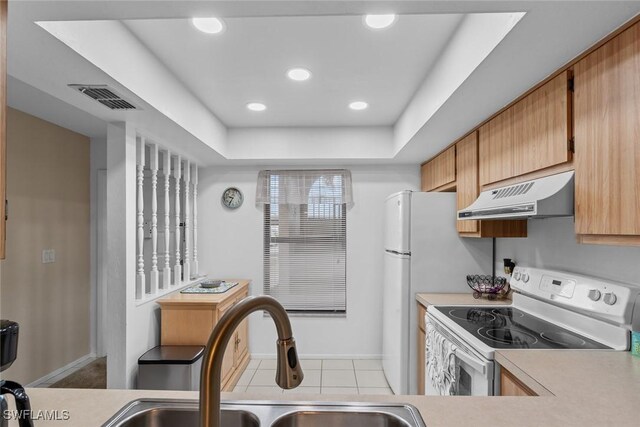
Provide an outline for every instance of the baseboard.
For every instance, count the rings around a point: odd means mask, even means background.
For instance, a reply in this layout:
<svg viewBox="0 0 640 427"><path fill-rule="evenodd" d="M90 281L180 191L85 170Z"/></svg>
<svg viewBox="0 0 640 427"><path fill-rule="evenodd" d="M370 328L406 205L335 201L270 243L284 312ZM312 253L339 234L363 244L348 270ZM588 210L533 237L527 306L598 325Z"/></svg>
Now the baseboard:
<svg viewBox="0 0 640 427"><path fill-rule="evenodd" d="M92 358L96 358L95 353L90 353L86 355L48 374L26 385L25 387L37 387L65 371L66 371L79 364L87 360Z"/></svg>
<svg viewBox="0 0 640 427"><path fill-rule="evenodd" d="M307 359L361 359L370 360L383 359L381 354L337 354L301 354L298 358L302 360ZM277 354L273 353L251 353L250 356L253 359L275 359Z"/></svg>

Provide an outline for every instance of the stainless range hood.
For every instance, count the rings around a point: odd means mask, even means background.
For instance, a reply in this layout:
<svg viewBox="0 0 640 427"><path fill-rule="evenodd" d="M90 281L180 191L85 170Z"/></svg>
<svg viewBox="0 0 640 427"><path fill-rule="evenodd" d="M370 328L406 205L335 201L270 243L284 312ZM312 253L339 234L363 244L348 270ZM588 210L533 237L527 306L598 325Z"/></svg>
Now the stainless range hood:
<svg viewBox="0 0 640 427"><path fill-rule="evenodd" d="M574 215L574 171L562 173L490 190L483 191L475 202L466 208L458 211L458 220L495 219L513 219L553 217Z"/></svg>

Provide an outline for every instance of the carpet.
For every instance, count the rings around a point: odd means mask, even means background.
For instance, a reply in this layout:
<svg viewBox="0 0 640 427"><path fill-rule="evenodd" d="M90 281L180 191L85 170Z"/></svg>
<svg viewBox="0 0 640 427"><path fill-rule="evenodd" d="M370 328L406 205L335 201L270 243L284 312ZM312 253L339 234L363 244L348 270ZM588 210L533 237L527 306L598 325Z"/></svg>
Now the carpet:
<svg viewBox="0 0 640 427"><path fill-rule="evenodd" d="M96 360L81 368L73 373L49 386L49 388L68 388L101 389L106 389L106 357L96 359Z"/></svg>

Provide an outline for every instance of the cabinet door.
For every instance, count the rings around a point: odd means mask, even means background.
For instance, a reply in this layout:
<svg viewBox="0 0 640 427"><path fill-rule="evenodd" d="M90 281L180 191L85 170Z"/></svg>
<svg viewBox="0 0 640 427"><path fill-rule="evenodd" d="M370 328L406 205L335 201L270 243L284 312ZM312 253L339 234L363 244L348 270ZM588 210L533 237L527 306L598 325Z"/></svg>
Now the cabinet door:
<svg viewBox="0 0 640 427"><path fill-rule="evenodd" d="M238 367L241 363L244 356L248 350L248 324L247 318L240 323L237 329L236 336L236 341L234 359L234 366Z"/></svg>
<svg viewBox="0 0 640 427"><path fill-rule="evenodd" d="M422 178L422 191L431 191L438 188L452 183L456 181L456 166L455 162L456 154L454 145L423 165L421 169Z"/></svg>
<svg viewBox="0 0 640 427"><path fill-rule="evenodd" d="M226 379L231 373L233 369L235 360L234 361L235 349L235 334L234 334L228 344L225 350L222 366L222 373L221 371L222 383L224 384ZM231 302L223 306L218 309L218 321L235 303L235 301L231 301Z"/></svg>
<svg viewBox="0 0 640 427"><path fill-rule="evenodd" d="M574 68L575 82L575 225L576 233L585 235L640 236L640 22L628 29L577 63Z"/></svg>
<svg viewBox="0 0 640 427"><path fill-rule="evenodd" d="M514 176L514 147L513 124L513 109L511 108L506 110L482 126L479 130L479 176L481 185L499 181Z"/></svg>
<svg viewBox="0 0 640 427"><path fill-rule="evenodd" d="M514 376L507 370L501 367L500 380L500 396L535 396L538 395L529 388L523 384Z"/></svg>
<svg viewBox="0 0 640 427"><path fill-rule="evenodd" d="M570 122L571 112L571 98L568 85L569 77L568 72L564 72L539 88L513 106L514 165L513 170L514 176L522 175L556 165L568 162L572 158L568 143L571 136Z"/></svg>
<svg viewBox="0 0 640 427"><path fill-rule="evenodd" d="M6 44L7 22L7 0L0 0L0 259L5 259L6 239L6 222L5 224L6 214L5 210L6 190L6 90L6 59L7 49Z"/></svg>
<svg viewBox="0 0 640 427"><path fill-rule="evenodd" d="M568 141L571 136L571 107L572 103L568 85L569 73L565 71L489 121L480 128L479 143L480 186L493 183L568 162L571 158Z"/></svg>
<svg viewBox="0 0 640 427"><path fill-rule="evenodd" d="M456 144L456 167L457 171L456 183L457 210L459 210L467 207L476 200L479 194L478 171L478 145L477 132L474 132L463 139ZM477 220L469 220L465 221L456 221L456 225L458 232L462 233L469 232L473 233L479 231L479 225Z"/></svg>

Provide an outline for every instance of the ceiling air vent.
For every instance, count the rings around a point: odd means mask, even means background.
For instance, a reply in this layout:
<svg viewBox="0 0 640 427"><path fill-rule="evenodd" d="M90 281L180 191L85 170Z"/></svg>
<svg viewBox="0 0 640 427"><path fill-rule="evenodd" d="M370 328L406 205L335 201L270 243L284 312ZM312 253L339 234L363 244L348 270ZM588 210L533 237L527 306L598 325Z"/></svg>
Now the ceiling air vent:
<svg viewBox="0 0 640 427"><path fill-rule="evenodd" d="M113 110L133 110L138 109L135 105L124 99L112 89L106 85L93 85L69 84L68 86L72 88Z"/></svg>
<svg viewBox="0 0 640 427"><path fill-rule="evenodd" d="M497 199L525 194L531 189L535 182L529 182L525 183L508 187L505 187L495 191L493 199Z"/></svg>

